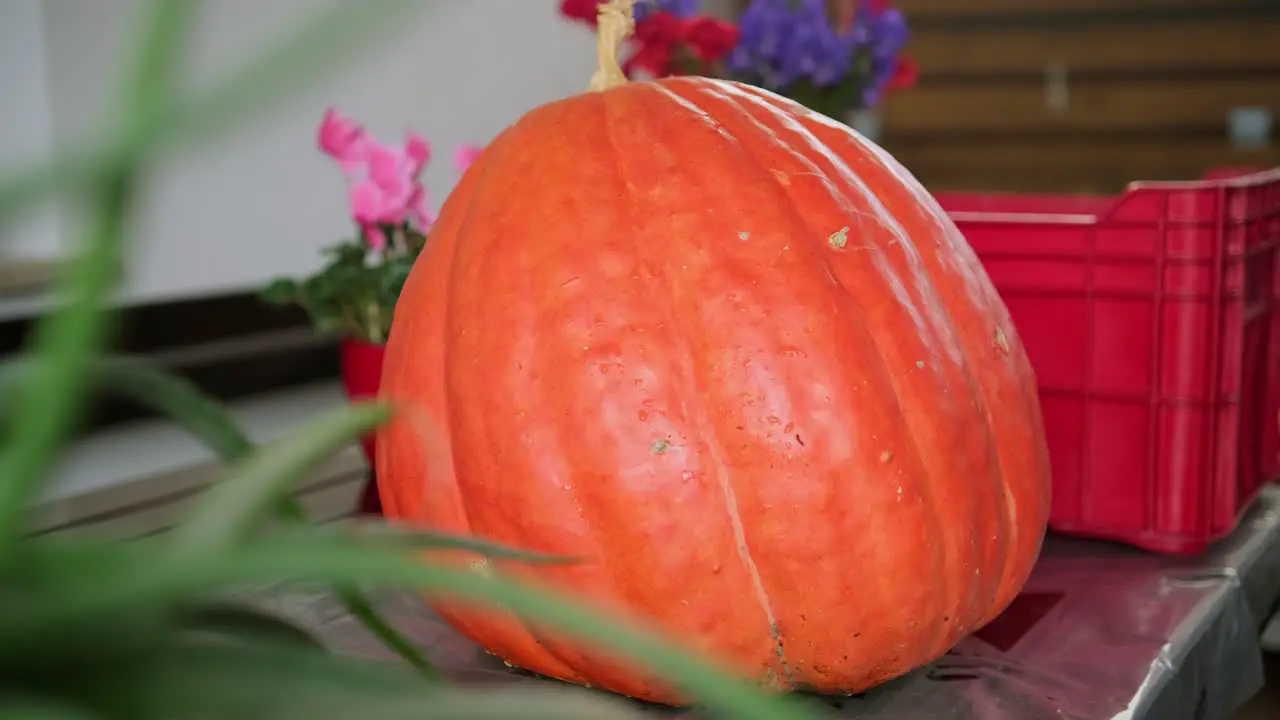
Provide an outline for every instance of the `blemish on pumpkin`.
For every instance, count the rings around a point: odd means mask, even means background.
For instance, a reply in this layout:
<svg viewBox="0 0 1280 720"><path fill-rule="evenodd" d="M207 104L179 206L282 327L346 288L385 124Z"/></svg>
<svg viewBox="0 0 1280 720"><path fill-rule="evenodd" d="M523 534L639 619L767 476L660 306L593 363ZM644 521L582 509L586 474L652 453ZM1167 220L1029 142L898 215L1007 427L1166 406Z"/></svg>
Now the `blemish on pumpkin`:
<svg viewBox="0 0 1280 720"><path fill-rule="evenodd" d="M770 170L771 173L779 183L785 187L787 187L791 184L788 174L776 168Z"/></svg>
<svg viewBox="0 0 1280 720"><path fill-rule="evenodd" d="M798 444L803 447L805 444L800 435L798 433L793 436Z"/></svg>
<svg viewBox="0 0 1280 720"><path fill-rule="evenodd" d="M995 346L1007 357L1010 353L1010 347L1006 336L1001 328L997 328L995 336Z"/></svg>
<svg viewBox="0 0 1280 720"><path fill-rule="evenodd" d="M487 577L492 575L492 570L490 562L487 558L481 558L483 559L473 561L469 563L469 568L474 572Z"/></svg>
<svg viewBox="0 0 1280 720"><path fill-rule="evenodd" d="M743 231L738 232L738 237L742 240L748 240L750 235L749 232Z"/></svg>
<svg viewBox="0 0 1280 720"><path fill-rule="evenodd" d="M893 457L893 453L887 450L881 452L879 456L879 460L882 464L886 464L890 462Z"/></svg>
<svg viewBox="0 0 1280 720"><path fill-rule="evenodd" d="M918 369L922 369L926 366L923 360L917 360L915 364Z"/></svg>
<svg viewBox="0 0 1280 720"><path fill-rule="evenodd" d="M844 227L839 230L831 234L828 238L828 243L834 248L841 249L845 248L848 242L848 227Z"/></svg>
<svg viewBox="0 0 1280 720"><path fill-rule="evenodd" d="M651 451L655 454L661 455L671 448L671 444L665 439L656 439L651 446Z"/></svg>

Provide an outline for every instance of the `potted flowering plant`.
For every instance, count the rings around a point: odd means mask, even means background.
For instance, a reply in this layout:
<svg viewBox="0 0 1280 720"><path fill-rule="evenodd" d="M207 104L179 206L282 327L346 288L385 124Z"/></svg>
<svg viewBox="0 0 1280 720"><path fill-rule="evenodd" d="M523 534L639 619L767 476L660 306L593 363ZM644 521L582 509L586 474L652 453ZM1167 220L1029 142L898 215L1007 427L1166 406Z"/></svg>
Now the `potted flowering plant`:
<svg viewBox="0 0 1280 720"><path fill-rule="evenodd" d="M832 118L856 121L859 113L876 107L887 93L914 85L919 75L914 61L902 52L910 36L904 16L886 0L749 0L736 24L698 13L698 0L637 0L635 32L623 68L629 77L642 74L654 77L688 74L722 77L760 86L790 98ZM594 25L600 0L561 0L561 13L570 19Z"/></svg>
<svg viewBox="0 0 1280 720"><path fill-rule="evenodd" d="M343 382L348 397L354 400L376 396L380 382L383 355L397 299L412 267L425 242L434 219L427 205L427 190L420 177L432 157L430 145L422 136L409 131L400 147L383 144L356 121L330 108L320 122L317 141L320 151L336 161L346 180L350 211L356 230L353 236L323 249L327 261L319 271L304 279L276 278L260 293L265 301L274 306L301 306L308 314L319 333L341 337L340 351ZM455 164L460 173L469 165L481 149L465 145L455 152ZM365 455L373 462L373 438L364 440ZM374 500L366 498L365 509L374 509Z"/></svg>

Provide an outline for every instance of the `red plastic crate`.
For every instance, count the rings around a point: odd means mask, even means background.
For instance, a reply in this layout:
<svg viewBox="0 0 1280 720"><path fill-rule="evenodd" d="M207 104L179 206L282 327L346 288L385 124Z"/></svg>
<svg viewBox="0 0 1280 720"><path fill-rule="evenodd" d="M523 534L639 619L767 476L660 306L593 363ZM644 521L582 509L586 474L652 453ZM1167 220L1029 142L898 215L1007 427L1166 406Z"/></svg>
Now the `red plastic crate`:
<svg viewBox="0 0 1280 720"><path fill-rule="evenodd" d="M1195 553L1229 532L1264 485L1280 476L1280 241L1280 168L1250 175L1189 182L1138 182L1118 196L1069 196L941 194L937 197L977 252L1012 315L1037 374L1053 470L1052 528L1063 532L1116 539L1158 552Z"/></svg>

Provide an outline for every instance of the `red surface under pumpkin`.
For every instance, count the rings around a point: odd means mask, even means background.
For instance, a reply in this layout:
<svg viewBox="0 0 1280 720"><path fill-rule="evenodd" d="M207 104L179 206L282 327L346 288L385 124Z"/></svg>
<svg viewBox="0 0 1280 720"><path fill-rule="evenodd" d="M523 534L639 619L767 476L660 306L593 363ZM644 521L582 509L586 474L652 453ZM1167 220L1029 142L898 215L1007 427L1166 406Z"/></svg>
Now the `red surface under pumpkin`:
<svg viewBox="0 0 1280 720"><path fill-rule="evenodd" d="M384 511L396 519L589 561L573 566L502 567L640 616L769 686L853 693L927 663L1002 611L1022 587L1039 552L1049 507L1049 466L1032 370L1006 310L964 239L926 191L892 158L851 130L766 91L730 82L686 77L639 83L570 98L535 109L494 140L450 196L400 300L384 367L383 394L407 409L379 437L378 463ZM441 615L478 643L521 668L642 698L675 703L679 698L641 671L600 661L571 641L527 628L512 617L440 604Z"/></svg>

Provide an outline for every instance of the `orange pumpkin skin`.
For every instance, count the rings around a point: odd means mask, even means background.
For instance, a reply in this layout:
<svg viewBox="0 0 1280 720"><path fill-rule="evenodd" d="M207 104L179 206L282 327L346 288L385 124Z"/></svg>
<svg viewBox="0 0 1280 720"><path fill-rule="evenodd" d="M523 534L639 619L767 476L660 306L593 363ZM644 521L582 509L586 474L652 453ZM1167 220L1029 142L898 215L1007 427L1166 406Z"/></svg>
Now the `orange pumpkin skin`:
<svg viewBox="0 0 1280 720"><path fill-rule="evenodd" d="M1024 585L1042 544L1050 498L1049 466L1032 369L1003 304L965 241L926 191L887 154L849 129L766 91L727 81L685 77L628 85L553 102L529 113L490 144L450 196L400 299L384 367L383 394L404 409L378 442L378 476L385 510L392 519L587 561L563 567L501 563L502 569L636 615L770 687L852 694L926 664L1002 611ZM606 661L561 637L529 629L509 615L435 604L459 631L516 667L645 699L679 704L681 697L637 668Z"/></svg>

